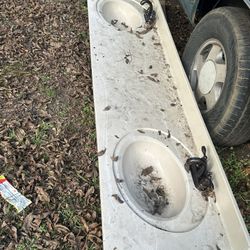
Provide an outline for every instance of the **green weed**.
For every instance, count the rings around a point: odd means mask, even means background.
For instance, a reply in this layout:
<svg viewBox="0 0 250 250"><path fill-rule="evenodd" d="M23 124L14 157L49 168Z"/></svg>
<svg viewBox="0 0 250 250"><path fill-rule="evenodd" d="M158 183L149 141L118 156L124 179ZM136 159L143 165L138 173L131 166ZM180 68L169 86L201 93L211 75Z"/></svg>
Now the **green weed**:
<svg viewBox="0 0 250 250"><path fill-rule="evenodd" d="M91 242L88 242L88 250L95 250L96 248L95 244Z"/></svg>
<svg viewBox="0 0 250 250"><path fill-rule="evenodd" d="M244 172L244 167L242 162L238 160L234 152L232 152L227 158L221 159L222 161L223 166L227 175L229 182L233 191L237 193L238 189L241 185L242 183L247 182L247 177L245 173Z"/></svg>
<svg viewBox="0 0 250 250"><path fill-rule="evenodd" d="M85 41L89 39L89 36L87 32L81 32L79 35L79 37L81 41Z"/></svg>
<svg viewBox="0 0 250 250"><path fill-rule="evenodd" d="M93 128L95 125L94 111L93 107L90 103L89 101L85 101L82 109L83 122L83 126L84 125L89 128Z"/></svg>
<svg viewBox="0 0 250 250"><path fill-rule="evenodd" d="M88 14L87 1L88 0L80 0L80 7L84 15L87 15Z"/></svg>
<svg viewBox="0 0 250 250"><path fill-rule="evenodd" d="M40 78L44 84L45 83L46 83L50 81L51 79L51 77L49 75L45 74L41 75L40 74Z"/></svg>
<svg viewBox="0 0 250 250"><path fill-rule="evenodd" d="M39 229L40 233L44 233L48 232L48 229L46 224L42 223L39 227Z"/></svg>
<svg viewBox="0 0 250 250"><path fill-rule="evenodd" d="M81 224L80 220L78 216L75 212L76 211L68 206L66 207L63 208L63 209L59 211L59 214L63 222L67 225L68 225L72 228L81 228Z"/></svg>
<svg viewBox="0 0 250 250"><path fill-rule="evenodd" d="M69 108L65 105L61 105L60 110L58 113L59 117L62 118L66 118L69 112Z"/></svg>
<svg viewBox="0 0 250 250"><path fill-rule="evenodd" d="M25 239L24 242L18 244L20 245L17 246L17 250L28 250L26 249L31 250L36 250L37 248L35 245L35 239Z"/></svg>
<svg viewBox="0 0 250 250"><path fill-rule="evenodd" d="M42 122L39 126L35 133L35 134L32 139L32 143L38 146L40 146L45 138L47 137L50 130L53 126L49 123L45 122Z"/></svg>
<svg viewBox="0 0 250 250"><path fill-rule="evenodd" d="M44 86L43 92L48 98L52 99L56 97L56 92L54 88L46 86Z"/></svg>
<svg viewBox="0 0 250 250"><path fill-rule="evenodd" d="M16 136L15 130L14 129L10 129L8 132L8 137L10 141L12 141L16 140L17 137Z"/></svg>
<svg viewBox="0 0 250 250"><path fill-rule="evenodd" d="M95 175L92 179L92 183L91 183L93 187L94 185L95 189L99 189L99 177L98 179Z"/></svg>
<svg viewBox="0 0 250 250"><path fill-rule="evenodd" d="M236 155L234 151L227 156L221 154L221 160L229 182L235 197L242 213L242 215L249 231L250 231L250 226L249 205L249 201L250 193L249 191L250 181L249 177L245 171L245 167L249 160L239 160Z"/></svg>

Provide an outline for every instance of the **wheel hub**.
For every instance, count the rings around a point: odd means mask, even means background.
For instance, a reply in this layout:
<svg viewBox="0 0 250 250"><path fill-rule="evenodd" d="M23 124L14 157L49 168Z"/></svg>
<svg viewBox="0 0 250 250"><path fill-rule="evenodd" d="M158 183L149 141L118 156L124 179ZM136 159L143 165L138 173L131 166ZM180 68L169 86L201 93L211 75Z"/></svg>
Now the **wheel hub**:
<svg viewBox="0 0 250 250"><path fill-rule="evenodd" d="M207 112L215 106L219 99L225 82L227 69L227 63L225 51L222 45L218 40L214 39L208 39L205 43L201 45L197 52L191 69L190 80L191 85L195 93L196 98L199 106L203 113Z"/></svg>
<svg viewBox="0 0 250 250"><path fill-rule="evenodd" d="M216 76L216 68L215 63L211 60L209 60L202 66L199 77L198 82L198 87L201 93L205 95L209 93L213 87L215 82Z"/></svg>

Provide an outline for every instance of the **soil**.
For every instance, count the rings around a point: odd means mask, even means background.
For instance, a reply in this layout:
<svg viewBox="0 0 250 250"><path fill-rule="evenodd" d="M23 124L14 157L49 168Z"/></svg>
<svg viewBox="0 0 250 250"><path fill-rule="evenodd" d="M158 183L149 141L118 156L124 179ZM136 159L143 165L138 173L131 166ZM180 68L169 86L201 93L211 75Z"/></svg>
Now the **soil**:
<svg viewBox="0 0 250 250"><path fill-rule="evenodd" d="M189 21L178 1L179 0L165 0L166 5L165 10L169 27L170 29L174 40L178 51L180 55L181 55L183 51L191 33L193 29L193 27Z"/></svg>
<svg viewBox="0 0 250 250"><path fill-rule="evenodd" d="M16 189L32 201L32 204L19 214L4 200L0 198L0 249L102 249L101 217L98 174L97 158L105 154L105 148L97 154L91 78L87 9L86 0L45 0L0 0L0 152L0 174L4 174ZM168 19L178 50L181 54L192 27L184 16L181 8L175 0L167 1L167 9ZM238 155L245 155L250 152L248 146L235 150ZM241 209L246 215L248 211L244 202ZM114 193L114 199L119 199Z"/></svg>
<svg viewBox="0 0 250 250"><path fill-rule="evenodd" d="M0 175L4 174L16 189L32 201L32 204L19 214L4 200L0 198L0 249L102 249L101 213L100 206L95 127L90 66L88 27L88 20L86 2L82 0L61 1L19 0L0 1L0 152Z"/></svg>

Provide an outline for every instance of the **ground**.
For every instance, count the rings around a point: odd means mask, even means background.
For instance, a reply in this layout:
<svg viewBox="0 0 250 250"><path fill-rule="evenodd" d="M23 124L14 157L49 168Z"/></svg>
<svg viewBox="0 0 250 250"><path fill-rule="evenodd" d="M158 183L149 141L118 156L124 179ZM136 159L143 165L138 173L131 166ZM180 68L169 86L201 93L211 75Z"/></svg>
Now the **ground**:
<svg viewBox="0 0 250 250"><path fill-rule="evenodd" d="M90 67L87 9L86 2L81 0L62 1L46 0L12 0L4 1L0 0L0 109L0 166L1 171L18 190L32 201L31 205L19 214L1 198L0 201L0 249L96 249L101 248L101 222L94 117Z"/></svg>
<svg viewBox="0 0 250 250"><path fill-rule="evenodd" d="M85 0L10 0L6 1L0 0L0 122L0 174L4 174L11 183L33 203L19 214L1 198L0 200L0 249L98 249L102 248L101 220L96 142L89 49L87 6ZM233 149L223 148L218 149L222 158L233 189L245 220L249 224L249 209L247 205L247 188L249 184L246 176L249 172L250 146L248 144ZM181 9L173 0L168 2L169 21L180 54L192 28L184 17Z"/></svg>

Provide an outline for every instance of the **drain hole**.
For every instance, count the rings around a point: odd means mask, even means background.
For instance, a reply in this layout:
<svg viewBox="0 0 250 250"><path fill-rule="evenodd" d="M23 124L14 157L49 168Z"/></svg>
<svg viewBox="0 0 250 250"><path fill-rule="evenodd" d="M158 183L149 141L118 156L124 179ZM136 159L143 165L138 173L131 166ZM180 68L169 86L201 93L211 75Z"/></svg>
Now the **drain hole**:
<svg viewBox="0 0 250 250"><path fill-rule="evenodd" d="M186 172L183 166L183 162L188 157L185 155L193 155L171 134L158 130L142 128L131 132L122 139L115 148L114 155L119 155L119 161L113 161L113 170L118 189L124 201L142 220L159 229L172 232L186 232L199 225L207 211L208 203L203 198L200 192L194 188L190 177Z"/></svg>

